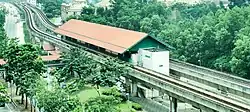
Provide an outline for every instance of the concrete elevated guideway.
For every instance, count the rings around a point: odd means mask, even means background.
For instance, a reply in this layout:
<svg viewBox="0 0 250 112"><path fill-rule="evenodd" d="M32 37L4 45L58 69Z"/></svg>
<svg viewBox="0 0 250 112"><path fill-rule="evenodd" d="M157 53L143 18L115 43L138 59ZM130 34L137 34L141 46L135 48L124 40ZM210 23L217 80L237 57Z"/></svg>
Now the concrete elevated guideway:
<svg viewBox="0 0 250 112"><path fill-rule="evenodd" d="M225 93L230 93L239 96L243 98L246 98L250 100L250 81L245 79L234 76L220 72L202 67L178 61L172 60L171 59L170 68L171 68L170 71L171 73L180 77L182 77L201 83L218 89Z"/></svg>
<svg viewBox="0 0 250 112"><path fill-rule="evenodd" d="M131 81L133 82L132 86L133 90L133 94L136 94L137 92L136 90L138 82L151 86L156 89L163 90L163 92L168 93L172 98L171 105L172 105L170 110L176 110L176 103L177 105L176 99L187 102L195 106L207 111L219 111L224 112L233 110L234 111L240 111L244 112L249 110L250 109L248 105L243 104L237 101L233 101L229 98L219 95L216 94L209 91L204 91L206 90L193 86L192 86L187 83L171 78L158 74L158 75L150 73L145 73L145 69L144 72L135 72L132 74L130 74L130 79L135 79L138 81ZM37 32L37 29L34 28L35 24L33 23L32 26L34 31L31 32L38 33L43 32L41 31ZM48 37L41 37L44 38L51 39L51 35L47 35L43 34L43 35ZM61 43L60 40L56 40L58 41L50 41L56 43ZM29 19L32 20L32 18L30 14L27 16L31 18ZM64 47L65 44L57 44ZM98 55L96 58L100 58ZM33 21L32 21L29 22L35 22ZM68 46L67 43L66 46Z"/></svg>
<svg viewBox="0 0 250 112"><path fill-rule="evenodd" d="M188 103L207 112L214 111L224 112L235 111L239 112L242 111L242 112L249 111L249 105L245 104L243 104L240 102L235 102L231 99L203 89L195 86L193 86L181 81L173 79L169 77L164 77L164 75L156 73L152 71L142 69L144 70L142 71L147 71L147 73L136 70L132 72L134 72L129 79L133 79L132 82L132 94L135 95L137 94L137 86L135 85L142 84L146 84L146 85L159 90L160 92L167 93L170 97L171 95L172 102L171 100L170 106L172 103L173 107L169 109L173 111L174 111L177 106L177 99ZM243 108L238 110L233 106L231 106L235 104L240 104ZM233 104L229 102L234 102L234 104ZM138 68L141 69L143 68ZM199 91L197 92L194 91Z"/></svg>

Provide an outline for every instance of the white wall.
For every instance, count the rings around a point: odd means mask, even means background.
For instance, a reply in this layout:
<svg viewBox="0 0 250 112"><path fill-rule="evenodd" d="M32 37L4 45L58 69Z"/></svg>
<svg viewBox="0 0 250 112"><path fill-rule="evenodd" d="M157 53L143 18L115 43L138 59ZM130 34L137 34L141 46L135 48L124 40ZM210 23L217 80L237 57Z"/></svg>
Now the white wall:
<svg viewBox="0 0 250 112"><path fill-rule="evenodd" d="M167 75L169 75L169 51L163 51L153 52L146 50L140 49L138 52L138 66L140 66L157 72Z"/></svg>

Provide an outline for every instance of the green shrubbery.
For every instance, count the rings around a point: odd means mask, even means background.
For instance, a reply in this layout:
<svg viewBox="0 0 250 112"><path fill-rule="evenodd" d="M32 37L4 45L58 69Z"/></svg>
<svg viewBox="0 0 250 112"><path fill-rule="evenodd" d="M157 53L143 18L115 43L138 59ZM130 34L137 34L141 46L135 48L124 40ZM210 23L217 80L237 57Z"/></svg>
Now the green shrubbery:
<svg viewBox="0 0 250 112"><path fill-rule="evenodd" d="M132 106L132 108L138 111L141 111L142 110L142 106L141 105L137 103L133 103Z"/></svg>
<svg viewBox="0 0 250 112"><path fill-rule="evenodd" d="M118 99L113 96L101 96L99 97L91 98L85 102L84 108L85 112L121 112L121 111L118 107L117 109L117 104L121 103L120 102L120 100L116 100Z"/></svg>
<svg viewBox="0 0 250 112"><path fill-rule="evenodd" d="M123 102L127 101L127 98L120 92L119 91L116 87L112 87L112 88L106 90L102 92L103 95L110 96L114 96L116 98L120 99L122 103Z"/></svg>
<svg viewBox="0 0 250 112"><path fill-rule="evenodd" d="M135 112L137 111L133 109L131 110L129 111L131 112Z"/></svg>

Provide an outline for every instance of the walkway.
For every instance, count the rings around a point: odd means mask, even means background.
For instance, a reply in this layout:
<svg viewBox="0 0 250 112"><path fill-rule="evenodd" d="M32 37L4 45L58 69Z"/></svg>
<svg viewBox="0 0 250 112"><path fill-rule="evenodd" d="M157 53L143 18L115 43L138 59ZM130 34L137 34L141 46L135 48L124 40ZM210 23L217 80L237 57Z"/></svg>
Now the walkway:
<svg viewBox="0 0 250 112"><path fill-rule="evenodd" d="M141 106L142 104L143 109L148 112L169 112L169 111L168 107L162 105L152 100L144 98L134 97L130 97L129 101L130 100L134 102L139 103Z"/></svg>
<svg viewBox="0 0 250 112"><path fill-rule="evenodd" d="M144 98L134 97L130 97L130 100L140 104L141 106L142 104L143 109L148 112L169 112L169 102L166 100L161 99L161 101L162 103L157 102L153 100ZM186 105L183 103L179 103L182 105L180 105L177 107L181 106L179 107L183 107L178 109L178 112L201 112L197 109L191 108L190 107L185 109L186 108L183 108ZM157 99L159 101L160 99L161 98Z"/></svg>

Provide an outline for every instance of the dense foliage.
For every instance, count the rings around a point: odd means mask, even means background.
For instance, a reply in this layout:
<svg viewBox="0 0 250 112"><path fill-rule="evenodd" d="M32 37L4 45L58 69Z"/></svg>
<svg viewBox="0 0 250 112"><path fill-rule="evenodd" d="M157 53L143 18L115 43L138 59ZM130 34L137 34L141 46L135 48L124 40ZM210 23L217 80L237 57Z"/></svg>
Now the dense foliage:
<svg viewBox="0 0 250 112"><path fill-rule="evenodd" d="M46 112L65 112L78 112L82 111L82 105L78 98L76 97L71 97L69 93L68 93L64 90L60 88L55 88L52 90L47 90L44 86L43 91L37 93L38 106L41 110L41 108Z"/></svg>
<svg viewBox="0 0 250 112"><path fill-rule="evenodd" d="M8 96L7 95L7 90L5 86L1 83L0 84L0 106L1 106L5 105L3 104L9 101L10 100Z"/></svg>
<svg viewBox="0 0 250 112"><path fill-rule="evenodd" d="M8 39L3 26L4 26L5 20L5 14L6 14L5 10L0 10L0 58L3 58L4 52L7 48L7 43Z"/></svg>
<svg viewBox="0 0 250 112"><path fill-rule="evenodd" d="M120 112L119 108L117 108L117 104L118 104L121 102L114 97L112 96L100 96L102 97L91 98L85 103L84 108L85 112Z"/></svg>
<svg viewBox="0 0 250 112"><path fill-rule="evenodd" d="M52 18L60 15L61 13L60 9L61 11L61 5L63 1L64 0L38 0L38 3L41 3L43 7L43 9L45 13L48 18Z"/></svg>
<svg viewBox="0 0 250 112"><path fill-rule="evenodd" d="M239 6L237 7L242 6L247 6L249 4L250 0L229 0L230 4L229 5L230 8L232 8L235 6Z"/></svg>
<svg viewBox="0 0 250 112"><path fill-rule="evenodd" d="M23 100L23 95L26 94L26 99L27 101L27 96L31 96L30 90L34 87L33 86L40 77L41 74L45 71L43 62L41 58L39 58L38 53L38 47L34 46L35 45L28 44L18 45L16 41L15 40L11 40L13 41L10 41L6 51L5 52L4 59L7 63L6 62L5 69L7 70L7 74L6 75L5 80L9 82L12 80L13 80L17 87L18 88L20 88L20 94L22 94L22 98ZM27 102L26 104L26 109L27 107Z"/></svg>
<svg viewBox="0 0 250 112"><path fill-rule="evenodd" d="M159 2L154 1L144 2L140 0L114 0L109 8L97 8L97 14L94 14L94 7L83 8L81 16L70 18L75 18L87 21L133 30L145 32L171 45L177 49L172 51L171 52L171 57L199 65L224 71L233 73L246 78L250 78L249 74L250 72L248 55L250 55L248 51L249 41L248 37L249 33L248 29L249 25L249 11L250 7L246 5L239 8L236 4L240 1L230 1L235 2L231 9L227 9L208 2L194 5L190 5L182 3L178 3L171 6L167 6Z"/></svg>

